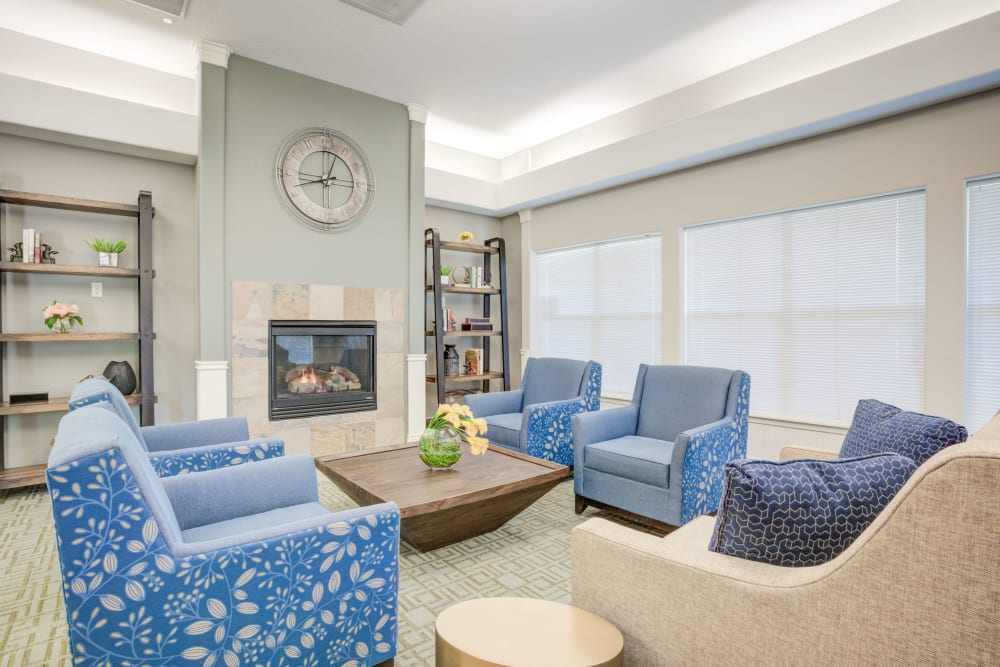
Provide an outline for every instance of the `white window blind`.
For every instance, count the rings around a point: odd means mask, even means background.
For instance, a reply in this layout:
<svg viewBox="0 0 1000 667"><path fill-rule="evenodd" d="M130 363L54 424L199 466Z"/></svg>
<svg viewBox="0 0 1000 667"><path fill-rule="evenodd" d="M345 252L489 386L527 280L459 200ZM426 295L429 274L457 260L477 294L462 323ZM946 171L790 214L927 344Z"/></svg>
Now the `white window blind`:
<svg viewBox="0 0 1000 667"><path fill-rule="evenodd" d="M757 414L850 421L858 399L875 398L911 410L922 410L924 389L925 255L925 193L908 192L685 228L685 363L747 370L751 376L751 411Z"/></svg>
<svg viewBox="0 0 1000 667"><path fill-rule="evenodd" d="M969 182L967 187L968 243L966 378L966 424L973 432L984 425L1000 408L1000 178Z"/></svg>
<svg viewBox="0 0 1000 667"><path fill-rule="evenodd" d="M603 367L602 395L631 397L639 363L661 363L661 244L659 234L541 252L536 255L535 296L532 357L560 357L599 361Z"/></svg>

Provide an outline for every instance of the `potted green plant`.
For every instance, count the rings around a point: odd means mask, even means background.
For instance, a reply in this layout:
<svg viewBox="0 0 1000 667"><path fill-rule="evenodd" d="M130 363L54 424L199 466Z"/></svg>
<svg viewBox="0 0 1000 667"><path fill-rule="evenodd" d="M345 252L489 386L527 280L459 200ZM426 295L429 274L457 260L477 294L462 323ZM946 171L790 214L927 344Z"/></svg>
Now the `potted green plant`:
<svg viewBox="0 0 1000 667"><path fill-rule="evenodd" d="M124 251L126 247L125 241L112 241L101 238L95 238L85 243L93 250L98 253L98 266L117 267L120 253Z"/></svg>
<svg viewBox="0 0 1000 667"><path fill-rule="evenodd" d="M442 266L440 269L440 281L442 285L446 285L450 284L450 277L453 270L453 266Z"/></svg>

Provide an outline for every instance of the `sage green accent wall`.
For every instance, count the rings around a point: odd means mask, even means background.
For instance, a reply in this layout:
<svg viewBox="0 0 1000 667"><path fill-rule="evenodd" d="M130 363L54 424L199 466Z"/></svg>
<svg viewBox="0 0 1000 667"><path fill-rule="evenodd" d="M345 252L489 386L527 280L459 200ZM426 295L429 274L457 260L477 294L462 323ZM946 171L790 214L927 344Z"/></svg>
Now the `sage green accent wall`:
<svg viewBox="0 0 1000 667"><path fill-rule="evenodd" d="M198 295L197 234L195 219L195 174L192 166L0 134L0 188L135 204L140 189L151 190L155 214L153 222L153 289L155 386L158 399L155 410L157 424L194 420L196 416L195 378L193 370L198 338L195 303ZM125 332L138 330L138 289L135 280L123 278L6 274L2 277L2 319L5 332L39 333L48 331L42 321L42 308L54 299L79 305L84 322L81 332ZM10 392L48 392L51 397L68 396L73 385L87 374L100 375L110 360L127 360L138 370L138 344L125 341L61 343L6 343L3 377L4 401ZM137 266L137 223L126 218L29 207L1 205L3 251L19 239L23 227L34 227L57 252L58 265L96 265L96 255L84 245L87 238L100 237L125 240L128 246L120 259L123 267ZM13 467L46 462L61 413L7 417L4 444L6 465ZM103 297L91 297L91 282L103 283Z"/></svg>
<svg viewBox="0 0 1000 667"><path fill-rule="evenodd" d="M224 202L226 98L226 68L201 62L199 82L199 157L196 169L198 225L198 270L201 277L198 286L198 359L217 361L228 358L228 347L225 343L226 317L226 292L221 263L225 255L225 233Z"/></svg>
<svg viewBox="0 0 1000 667"><path fill-rule="evenodd" d="M409 213L409 121L406 106L235 55L230 58L226 79L225 156L225 235L224 270L226 290L227 357L230 321L229 287L234 280L305 284L331 284L366 287L407 288ZM276 188L274 173L278 149L291 134L308 127L328 127L348 135L366 154L375 174L376 192L373 204L359 223L344 231L324 233L307 227L282 203ZM212 273L202 273L202 279L209 279Z"/></svg>

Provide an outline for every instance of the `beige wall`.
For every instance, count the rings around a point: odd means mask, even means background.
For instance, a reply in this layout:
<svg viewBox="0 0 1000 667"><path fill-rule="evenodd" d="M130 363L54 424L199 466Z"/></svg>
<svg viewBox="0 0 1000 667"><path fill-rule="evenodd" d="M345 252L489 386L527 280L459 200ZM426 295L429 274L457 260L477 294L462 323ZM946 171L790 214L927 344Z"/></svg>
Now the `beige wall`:
<svg viewBox="0 0 1000 667"><path fill-rule="evenodd" d="M678 363L681 358L681 229L684 225L808 205L914 187L927 188L927 303L925 411L959 420L963 419L965 179L1000 171L1000 91L994 91L862 126L532 210L529 236L532 251L656 231L663 233L663 363ZM771 424L752 431L751 448L763 454L795 441L833 448L840 434L795 428L786 434L771 430L785 427Z"/></svg>
<svg viewBox="0 0 1000 667"><path fill-rule="evenodd" d="M158 337L154 345L157 424L195 419L194 367L197 315L195 308L197 279L194 198L194 168L188 166L0 134L0 188L128 203L135 203L140 189L151 190L154 209L154 328ZM79 304L84 321L83 332L137 331L137 286L134 280L121 279L7 274L3 277L2 300L3 331L10 332L44 332L41 309L54 299ZM73 384L88 374L100 375L109 360L127 360L138 370L138 345L123 341L51 345L39 343L6 344L3 368L4 400L10 392L46 391L52 396L68 396ZM122 266L134 267L137 262L137 224L123 218L17 206L3 206L3 250L19 240L22 227L33 227L58 251L57 264L85 265L97 262L84 241L96 236L126 240L128 246L121 259ZM7 417L5 431L6 466L11 467L45 462L61 413ZM103 298L91 297L91 282L103 282Z"/></svg>

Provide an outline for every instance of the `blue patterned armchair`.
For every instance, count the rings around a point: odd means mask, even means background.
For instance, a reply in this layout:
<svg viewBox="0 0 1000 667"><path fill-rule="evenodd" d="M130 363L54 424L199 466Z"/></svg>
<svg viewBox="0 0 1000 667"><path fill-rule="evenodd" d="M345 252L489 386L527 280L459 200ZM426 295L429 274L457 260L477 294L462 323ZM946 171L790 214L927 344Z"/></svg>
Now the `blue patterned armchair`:
<svg viewBox="0 0 1000 667"><path fill-rule="evenodd" d="M89 405L62 418L49 460L47 480L53 510L73 664L118 666L219 665L391 665L397 643L399 511L391 502L334 513L319 504L315 464L309 456L294 456L160 479L128 426L108 410Z"/></svg>
<svg viewBox="0 0 1000 667"><path fill-rule="evenodd" d="M572 427L570 419L576 413L599 410L602 366L598 363L556 358L528 358L520 389L509 391L467 395L465 401L476 417L484 417L489 427L487 436L491 442L540 458L570 466L574 464Z"/></svg>
<svg viewBox="0 0 1000 667"><path fill-rule="evenodd" d="M669 525L678 526L718 508L722 490L724 466L728 461L746 457L750 379L746 372L694 366L640 365L631 405L625 407L574 416L576 510L579 515L588 505L616 508Z"/></svg>
<svg viewBox="0 0 1000 667"><path fill-rule="evenodd" d="M124 421L142 448L147 451L154 469L161 478L185 473L209 470L277 457L284 456L284 441L279 438L250 439L247 420L243 417L237 417L197 421L166 425L140 427L130 407L118 389L104 378L100 377L85 380L75 385L70 396L69 407L70 411L89 405L98 404L111 411Z"/></svg>

